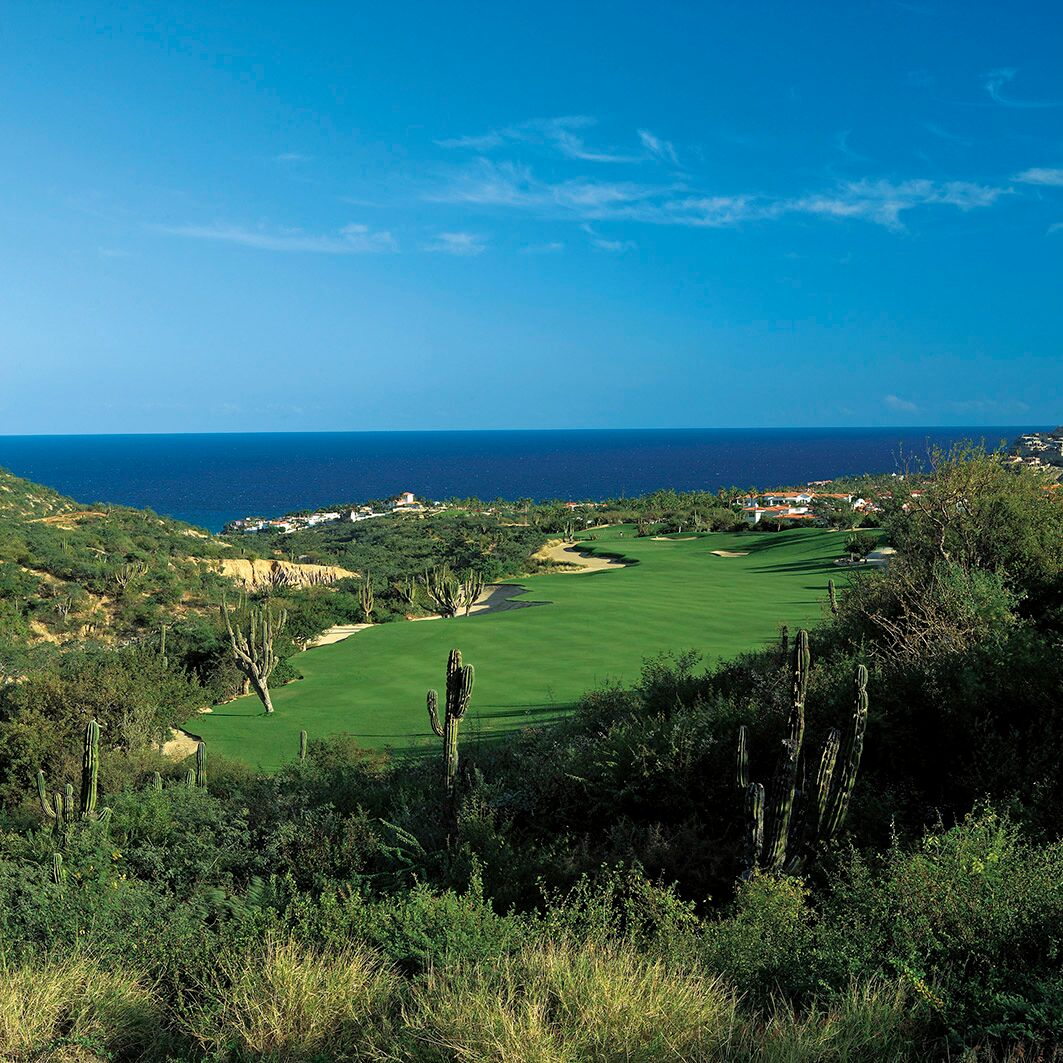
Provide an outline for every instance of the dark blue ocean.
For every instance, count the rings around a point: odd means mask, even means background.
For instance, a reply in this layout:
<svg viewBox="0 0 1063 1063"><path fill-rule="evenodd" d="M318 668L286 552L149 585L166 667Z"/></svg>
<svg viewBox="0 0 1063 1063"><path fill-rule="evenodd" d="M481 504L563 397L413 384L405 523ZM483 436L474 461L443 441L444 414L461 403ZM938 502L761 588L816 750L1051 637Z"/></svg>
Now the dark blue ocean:
<svg viewBox="0 0 1063 1063"><path fill-rule="evenodd" d="M147 508L217 531L230 519L249 515L276 516L288 511L389 496L406 489L428 498L466 497L594 500L664 488L713 490L729 485L766 488L843 475L897 470L900 454L925 455L928 444L948 445L957 439L984 439L993 446L1037 426L985 428L613 430L46 436L0 436L0 466L87 503L109 502Z"/></svg>

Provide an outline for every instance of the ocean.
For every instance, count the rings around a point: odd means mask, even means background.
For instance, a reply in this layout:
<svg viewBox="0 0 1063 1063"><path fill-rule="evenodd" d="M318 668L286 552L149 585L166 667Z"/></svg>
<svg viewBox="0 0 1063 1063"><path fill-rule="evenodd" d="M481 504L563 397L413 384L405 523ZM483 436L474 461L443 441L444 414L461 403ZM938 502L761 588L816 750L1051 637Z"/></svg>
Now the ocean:
<svg viewBox="0 0 1063 1063"><path fill-rule="evenodd" d="M985 440L992 446L1039 426L987 428L591 430L16 436L0 436L0 466L87 503L107 502L147 508L217 532L230 519L251 515L274 517L290 511L392 496L406 489L431 500L458 497L596 500L665 488L714 490L724 486L769 488L850 474L896 471L902 455L925 456L928 445L946 446L959 439Z"/></svg>

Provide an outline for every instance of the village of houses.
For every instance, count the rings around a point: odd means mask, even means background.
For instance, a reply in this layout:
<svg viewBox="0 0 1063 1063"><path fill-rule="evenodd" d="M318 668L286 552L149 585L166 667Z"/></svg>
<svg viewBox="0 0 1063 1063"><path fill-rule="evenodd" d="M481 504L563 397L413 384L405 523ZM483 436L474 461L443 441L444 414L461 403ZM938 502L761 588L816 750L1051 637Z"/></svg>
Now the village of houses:
<svg viewBox="0 0 1063 1063"><path fill-rule="evenodd" d="M832 481L819 481L802 490L768 491L755 496L749 495L737 500L736 505L749 525L757 525L763 520L810 521L822 519L822 514L815 511L816 504L825 502L850 506L854 513L867 514L878 512L881 508L875 501L849 493L823 491ZM448 508L445 503L420 501L414 493L407 491L382 504L291 514L275 519L250 516L232 521L225 528L225 533L274 533L288 534L328 523L361 521L395 514L440 511ZM568 501L562 504L570 510L599 508L600 503Z"/></svg>

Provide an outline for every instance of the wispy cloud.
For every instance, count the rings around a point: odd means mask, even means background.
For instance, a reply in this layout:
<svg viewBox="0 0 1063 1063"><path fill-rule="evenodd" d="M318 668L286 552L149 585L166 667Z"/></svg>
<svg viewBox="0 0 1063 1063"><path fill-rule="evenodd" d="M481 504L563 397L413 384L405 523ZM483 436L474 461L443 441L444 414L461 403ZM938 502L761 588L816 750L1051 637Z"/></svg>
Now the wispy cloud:
<svg viewBox="0 0 1063 1063"><path fill-rule="evenodd" d="M487 153L506 145L525 145L542 148L571 160L586 162L628 164L650 161L664 162L675 167L680 162L673 143L646 129L637 129L638 150L596 147L588 143L588 132L598 125L596 118L586 115L568 115L556 117L535 119L480 134L458 136L435 141L443 148Z"/></svg>
<svg viewBox="0 0 1063 1063"><path fill-rule="evenodd" d="M424 250L431 252L442 253L460 256L475 256L485 252L487 245L483 238L479 235L467 232L441 232L429 243L424 245Z"/></svg>
<svg viewBox="0 0 1063 1063"><path fill-rule="evenodd" d="M849 140L852 130L842 130L836 134L834 142L838 152L856 161L862 162L866 162L870 161L869 157L855 150L849 144Z"/></svg>
<svg viewBox="0 0 1063 1063"><path fill-rule="evenodd" d="M1063 187L1063 167L1050 168L1036 167L1021 172L1015 175L1014 180L1023 183L1042 186Z"/></svg>
<svg viewBox="0 0 1063 1063"><path fill-rule="evenodd" d="M600 250L612 253L620 253L637 249L637 245L634 241L626 239L610 239L599 235L589 224L584 224L581 229L588 234L591 245Z"/></svg>
<svg viewBox="0 0 1063 1063"><path fill-rule="evenodd" d="M946 408L955 413L970 413L983 414L998 413L1023 414L1029 411L1029 405L1021 400L1008 398L1002 399L973 398L960 400L950 400L944 404Z"/></svg>
<svg viewBox="0 0 1063 1063"><path fill-rule="evenodd" d="M940 139L967 147L972 147L972 142L969 140L954 134L931 122L925 122L923 125L924 129Z"/></svg>
<svg viewBox="0 0 1063 1063"><path fill-rule="evenodd" d="M331 234L312 234L300 229L286 229L248 228L222 223L209 225L156 226L157 231L184 238L234 244L262 250L285 252L302 252L332 254L352 254L397 251L396 242L389 231L372 231L366 225L350 224Z"/></svg>
<svg viewBox="0 0 1063 1063"><path fill-rule="evenodd" d="M1063 233L1063 222L1058 222L1050 225L1047 230L1047 235L1054 235L1058 233Z"/></svg>
<svg viewBox="0 0 1063 1063"><path fill-rule="evenodd" d="M565 247L565 243L558 241L552 241L544 243L526 245L520 249L521 254L536 255L545 255L558 253L563 251Z"/></svg>
<svg viewBox="0 0 1063 1063"><path fill-rule="evenodd" d="M1018 68L1006 67L992 70L983 75L983 85L990 98L996 103L1003 106L1015 108L1033 109L1052 108L1063 106L1063 101L1042 101L1019 99L1005 93L1005 89L1016 77L1018 73Z"/></svg>
<svg viewBox="0 0 1063 1063"><path fill-rule="evenodd" d="M919 406L913 402L899 397L893 394L888 394L883 397L883 403L892 410L909 413L918 412Z"/></svg>
<svg viewBox="0 0 1063 1063"><path fill-rule="evenodd" d="M678 158L674 146L671 142L658 137L647 129L638 129L638 136L642 145L650 155L678 166Z"/></svg>
<svg viewBox="0 0 1063 1063"><path fill-rule="evenodd" d="M541 179L527 166L480 159L475 166L458 173L448 185L428 197L442 201L522 209L547 217L566 217L583 222L624 220L702 228L719 228L798 215L861 220L901 230L903 213L923 207L946 206L964 211L991 206L1007 189L961 181L941 182L923 179L898 182L886 180L842 182L825 191L788 198L745 193L714 195L700 193L679 182L665 184L607 181L584 178L555 181Z"/></svg>

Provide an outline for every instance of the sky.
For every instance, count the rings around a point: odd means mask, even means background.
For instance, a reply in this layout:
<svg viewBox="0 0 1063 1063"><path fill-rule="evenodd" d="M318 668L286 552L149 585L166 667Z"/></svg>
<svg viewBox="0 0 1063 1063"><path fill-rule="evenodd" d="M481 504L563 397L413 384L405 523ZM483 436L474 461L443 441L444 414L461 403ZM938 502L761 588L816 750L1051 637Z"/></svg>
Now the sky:
<svg viewBox="0 0 1063 1063"><path fill-rule="evenodd" d="M399 429L1059 424L1063 417L1063 6L1055 3L648 3L114 4L6 0L0 8L0 434Z"/></svg>

